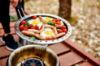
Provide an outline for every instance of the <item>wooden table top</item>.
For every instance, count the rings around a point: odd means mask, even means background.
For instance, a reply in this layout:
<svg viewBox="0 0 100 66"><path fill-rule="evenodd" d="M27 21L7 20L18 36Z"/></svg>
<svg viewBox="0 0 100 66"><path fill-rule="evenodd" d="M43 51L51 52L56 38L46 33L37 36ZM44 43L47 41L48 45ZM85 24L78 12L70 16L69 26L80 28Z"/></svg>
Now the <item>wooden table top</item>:
<svg viewBox="0 0 100 66"><path fill-rule="evenodd" d="M95 58L89 54L83 51L83 50L76 46L76 44L75 44L69 39L63 42L48 46L50 47L48 48L50 48L58 55L60 62L60 66L100 66L100 60L99 60ZM7 49L5 44L4 44L0 41L0 66L6 66L6 63L9 56L11 52L12 51L10 51ZM16 34L14 30L14 23L11 23L10 28L11 26L11 34L15 37L13 38L17 38L14 40L18 41L19 39L19 38ZM2 28L3 27L0 27L1 31L0 32L0 40L1 38L3 36L4 32Z"/></svg>

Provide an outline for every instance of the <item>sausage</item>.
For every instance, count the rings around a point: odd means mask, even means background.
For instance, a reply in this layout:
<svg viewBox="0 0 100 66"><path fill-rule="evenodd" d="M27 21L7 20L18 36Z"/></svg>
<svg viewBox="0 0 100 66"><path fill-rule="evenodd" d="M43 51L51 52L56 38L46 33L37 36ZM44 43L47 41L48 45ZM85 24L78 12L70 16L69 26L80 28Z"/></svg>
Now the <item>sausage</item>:
<svg viewBox="0 0 100 66"><path fill-rule="evenodd" d="M56 36L58 33L56 27L54 27L53 30Z"/></svg>
<svg viewBox="0 0 100 66"><path fill-rule="evenodd" d="M60 37L66 34L65 33L65 32L61 33L60 33L56 35L56 38Z"/></svg>
<svg viewBox="0 0 100 66"><path fill-rule="evenodd" d="M32 29L28 29L28 31L37 33L41 33L40 32L39 30Z"/></svg>
<svg viewBox="0 0 100 66"><path fill-rule="evenodd" d="M51 28L56 28L53 26L45 24L44 27Z"/></svg>
<svg viewBox="0 0 100 66"><path fill-rule="evenodd" d="M33 32L23 30L22 33L29 36L34 36L40 39L42 39L39 34L36 34Z"/></svg>
<svg viewBox="0 0 100 66"><path fill-rule="evenodd" d="M41 30L40 28L40 33L44 30L44 26L42 26Z"/></svg>
<svg viewBox="0 0 100 66"><path fill-rule="evenodd" d="M36 36L37 38L42 40L43 38L38 34L34 34L35 38Z"/></svg>
<svg viewBox="0 0 100 66"><path fill-rule="evenodd" d="M59 25L56 25L56 28L61 28L63 26Z"/></svg>
<svg viewBox="0 0 100 66"><path fill-rule="evenodd" d="M22 33L29 36L34 36L34 32L30 32L30 31L23 30Z"/></svg>
<svg viewBox="0 0 100 66"><path fill-rule="evenodd" d="M48 37L50 38L45 38L45 40L52 40L56 38L54 37Z"/></svg>
<svg viewBox="0 0 100 66"><path fill-rule="evenodd" d="M39 17L40 21L44 23L44 24L48 24L47 23L40 15Z"/></svg>

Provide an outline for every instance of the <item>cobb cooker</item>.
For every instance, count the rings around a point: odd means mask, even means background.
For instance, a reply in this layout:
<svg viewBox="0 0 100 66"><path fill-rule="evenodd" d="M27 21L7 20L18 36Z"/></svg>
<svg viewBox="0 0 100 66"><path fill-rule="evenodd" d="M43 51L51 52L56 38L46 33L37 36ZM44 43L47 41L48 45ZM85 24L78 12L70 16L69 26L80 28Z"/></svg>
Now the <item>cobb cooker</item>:
<svg viewBox="0 0 100 66"><path fill-rule="evenodd" d="M13 63L14 65L13 60L15 63L18 62L18 59L16 61L16 56L17 58L21 58L21 55L23 58L24 55L22 54L25 54L26 53L27 56L27 52L28 53L31 54L33 53L31 52L29 53L29 52L28 50L31 49L30 51L32 50L33 47L33 50L36 50L34 51L33 52L34 55L37 50L39 54L40 53L43 55L43 53L41 53L42 51L46 51L44 54L45 56L46 53L51 55L47 56L49 57L45 57L50 60L51 60L50 57L51 57L56 60L56 62L52 62L50 63L51 65L50 66L59 66L59 62L58 58L53 51L46 47L50 44L55 44L63 41L68 38L71 34L72 32L72 28L69 22L66 20L58 16L49 14L40 14L42 13L29 15L26 16L22 16L22 13L24 15L24 13L23 9L19 6L18 11L20 15L21 19L18 20L15 25L15 30L17 34L21 39L21 43L19 43L26 46L23 46L19 48L13 52L11 54L8 60L8 65L10 66L14 66L10 63ZM66 34L63 36L57 39L51 40L34 40L34 41L30 39L30 38L23 35L20 31L19 26L21 22L22 21L27 19L33 16L39 16L46 17L44 16L55 18L57 18L62 19L60 20L64 23L68 30ZM28 44L33 44L31 45L27 45ZM51 64L55 64L56 65L53 65ZM24 50L25 52L23 52ZM17 56L18 54L18 57Z"/></svg>

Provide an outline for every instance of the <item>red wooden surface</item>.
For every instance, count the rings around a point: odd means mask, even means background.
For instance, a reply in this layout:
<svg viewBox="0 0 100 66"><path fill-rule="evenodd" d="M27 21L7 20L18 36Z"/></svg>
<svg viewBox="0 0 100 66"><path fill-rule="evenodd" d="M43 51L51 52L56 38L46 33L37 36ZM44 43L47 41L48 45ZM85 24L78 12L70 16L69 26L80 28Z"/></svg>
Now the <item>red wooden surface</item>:
<svg viewBox="0 0 100 66"><path fill-rule="evenodd" d="M58 56L60 61L60 65L63 66L100 66L100 62L92 56L85 52L81 49L76 46L77 45L72 42L71 41L69 38L68 40L67 40L63 42L48 46L50 47L48 48L51 48ZM5 44L3 44L0 40L0 66L6 66L6 62L9 55L10 55L11 51L7 50L5 46ZM16 36L14 29L13 31L14 27L13 29L14 23L11 24L12 33L16 41L20 40L19 39L17 35ZM1 35L2 37L4 33L2 33L2 35L1 34L0 32L0 37ZM0 29L2 29L1 26ZM0 38L1 40L1 37Z"/></svg>
<svg viewBox="0 0 100 66"><path fill-rule="evenodd" d="M62 43L57 43L59 44L55 44L48 47L50 48L55 52L57 53L55 54L59 54L58 55L65 52L69 51L71 50ZM58 53L58 51L59 51L59 52Z"/></svg>
<svg viewBox="0 0 100 66"><path fill-rule="evenodd" d="M7 49L5 46L1 46L3 47L0 47L0 58L9 56L9 54L12 53L8 50Z"/></svg>
<svg viewBox="0 0 100 66"><path fill-rule="evenodd" d="M94 66L90 64L90 63L86 61L84 62L76 65L83 66Z"/></svg>
<svg viewBox="0 0 100 66"><path fill-rule="evenodd" d="M95 59L94 57L87 53L83 51L83 50L76 46L76 44L75 44L70 40L66 40L68 41L64 41L65 43L66 44L71 48L74 50L76 51L74 52L78 52L77 53L85 58L88 58L89 61L95 65L99 65L98 64L100 65L100 64L99 60Z"/></svg>
<svg viewBox="0 0 100 66"><path fill-rule="evenodd" d="M7 58L2 58L4 59L0 59L0 66L6 66Z"/></svg>
<svg viewBox="0 0 100 66"><path fill-rule="evenodd" d="M78 55L77 54L73 52L69 52L69 53L64 54L59 57L61 65L62 66L70 66L79 62L83 61L83 58Z"/></svg>

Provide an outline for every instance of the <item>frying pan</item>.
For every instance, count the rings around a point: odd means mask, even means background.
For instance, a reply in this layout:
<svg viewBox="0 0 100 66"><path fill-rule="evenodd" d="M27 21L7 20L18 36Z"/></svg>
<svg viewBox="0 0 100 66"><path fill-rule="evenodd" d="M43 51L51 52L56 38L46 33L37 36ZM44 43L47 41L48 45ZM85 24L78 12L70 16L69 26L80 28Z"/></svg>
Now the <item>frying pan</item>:
<svg viewBox="0 0 100 66"><path fill-rule="evenodd" d="M61 42L68 38L70 37L68 36L70 36L72 32L72 28L69 22L66 20L58 16L50 14L41 13L29 15L25 15L22 7L20 5L17 9L19 14L21 18L21 19L18 20L15 24L15 30L18 36L19 36L23 39L29 42L37 44L48 44L46 45L51 44L53 44ZM20 23L24 20L26 20L32 17L32 16L36 16L49 17L61 19L62 22L64 23L68 30L66 34L63 36L57 39L51 40L37 40L39 39L33 40L29 37L28 37L21 33L20 28L19 30Z"/></svg>

